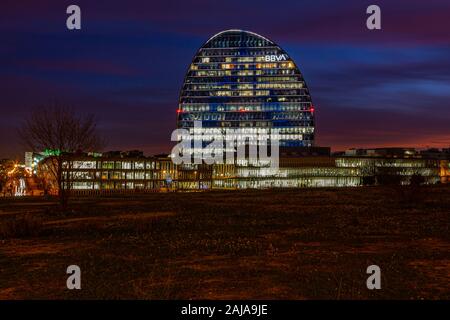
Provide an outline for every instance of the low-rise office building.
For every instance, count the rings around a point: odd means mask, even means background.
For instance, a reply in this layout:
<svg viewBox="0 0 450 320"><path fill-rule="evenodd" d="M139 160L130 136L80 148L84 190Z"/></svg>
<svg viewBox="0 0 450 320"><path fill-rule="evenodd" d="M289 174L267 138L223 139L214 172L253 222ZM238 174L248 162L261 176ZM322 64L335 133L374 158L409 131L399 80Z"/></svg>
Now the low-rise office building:
<svg viewBox="0 0 450 320"><path fill-rule="evenodd" d="M424 184L446 183L450 181L450 173L449 160L419 158L367 156L336 156L324 155L323 150L317 149L310 156L303 151L287 153L280 152L279 168L231 164L196 165L192 164L175 165L168 156L145 157L141 154L129 154L111 153L100 155L69 155L63 163L63 182L77 193L153 192L168 190L200 190L223 189L327 187L353 187L380 183L382 176L397 176L400 184L408 184L413 176L421 176ZM38 175L46 181L46 188L49 193L56 193L58 184L52 173L53 162L51 155L39 163Z"/></svg>

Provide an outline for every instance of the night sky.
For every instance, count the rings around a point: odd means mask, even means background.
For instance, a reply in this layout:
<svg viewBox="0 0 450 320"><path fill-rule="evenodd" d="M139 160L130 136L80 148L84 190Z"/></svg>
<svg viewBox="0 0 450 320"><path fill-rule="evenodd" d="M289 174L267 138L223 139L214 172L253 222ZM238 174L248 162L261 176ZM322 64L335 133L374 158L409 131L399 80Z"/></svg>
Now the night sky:
<svg viewBox="0 0 450 320"><path fill-rule="evenodd" d="M286 50L298 65L310 89L316 112L316 144L339 150L350 147L399 146L427 147L450 147L450 0L409 1L319 0L264 1L260 0L142 1L66 1L62 0L46 1L2 0L0 7L0 158L13 157L23 158L24 149L17 138L16 129L30 110L56 101L71 106L81 113L89 112L98 115L100 130L108 141L107 150L143 150L147 155L171 151L170 133L175 127L178 96L186 70L198 48L215 33L227 29L241 29L253 31L269 38ZM366 27L366 7L377 3L382 9L382 31L369 31ZM66 7L71 4L80 5L82 13L82 31L69 31L66 27Z"/></svg>

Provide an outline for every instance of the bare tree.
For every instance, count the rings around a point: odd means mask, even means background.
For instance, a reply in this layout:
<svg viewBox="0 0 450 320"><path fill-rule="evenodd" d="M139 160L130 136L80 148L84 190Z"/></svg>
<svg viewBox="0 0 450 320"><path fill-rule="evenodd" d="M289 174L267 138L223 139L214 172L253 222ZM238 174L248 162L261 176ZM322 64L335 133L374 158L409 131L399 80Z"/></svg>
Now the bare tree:
<svg viewBox="0 0 450 320"><path fill-rule="evenodd" d="M73 109L56 104L51 106L46 106L35 108L25 120L23 126L19 130L19 135L26 146L34 152L41 152L45 150L52 150L53 152L51 156L45 160L48 173L56 182L61 206L66 209L72 186L72 158L74 153L97 151L103 146L103 141L97 131L97 122L95 117L91 114L82 116L75 113Z"/></svg>

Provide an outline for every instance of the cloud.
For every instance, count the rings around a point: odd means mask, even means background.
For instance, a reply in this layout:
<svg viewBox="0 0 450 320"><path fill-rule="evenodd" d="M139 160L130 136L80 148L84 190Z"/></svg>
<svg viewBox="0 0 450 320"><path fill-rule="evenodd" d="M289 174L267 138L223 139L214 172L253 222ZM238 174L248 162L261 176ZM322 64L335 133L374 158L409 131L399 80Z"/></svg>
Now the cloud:
<svg viewBox="0 0 450 320"><path fill-rule="evenodd" d="M449 104L450 68L450 2L435 0L422 1L378 0L382 13L382 30L374 32L365 29L365 9L372 1L360 0L337 1L327 0L305 1L292 0L281 3L265 0L207 0L185 1L162 0L152 1L137 0L123 1L76 1L82 10L82 31L70 33L65 26L65 9L72 1L15 1L7 0L2 3L0 62L0 85L3 89L0 104L2 110L0 156L16 156L22 152L12 130L32 108L55 101L75 106L79 112L93 112L99 115L101 128L106 133L115 149L142 148L149 151L170 149L170 132L175 126L175 111L178 101L178 94L187 68L197 49L213 34L225 29L236 28L251 30L268 37L283 47L298 64L307 82L316 105L318 144L342 148L346 146L423 145L432 144L448 147L450 109Z"/></svg>

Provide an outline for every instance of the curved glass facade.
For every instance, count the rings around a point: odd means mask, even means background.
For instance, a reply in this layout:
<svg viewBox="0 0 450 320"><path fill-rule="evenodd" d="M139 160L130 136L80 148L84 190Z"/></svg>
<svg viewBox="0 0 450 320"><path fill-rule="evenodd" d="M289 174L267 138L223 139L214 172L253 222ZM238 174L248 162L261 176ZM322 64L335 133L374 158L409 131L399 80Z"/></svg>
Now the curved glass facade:
<svg viewBox="0 0 450 320"><path fill-rule="evenodd" d="M300 71L286 52L273 42L255 33L239 30L228 30L216 34L198 50L186 74L180 95L177 113L177 128L193 128L195 121L202 121L202 130L210 134L219 133L228 128L247 128L251 131L262 127L273 133L277 133L280 139L280 146L312 146L314 142L314 109L308 89Z"/></svg>

